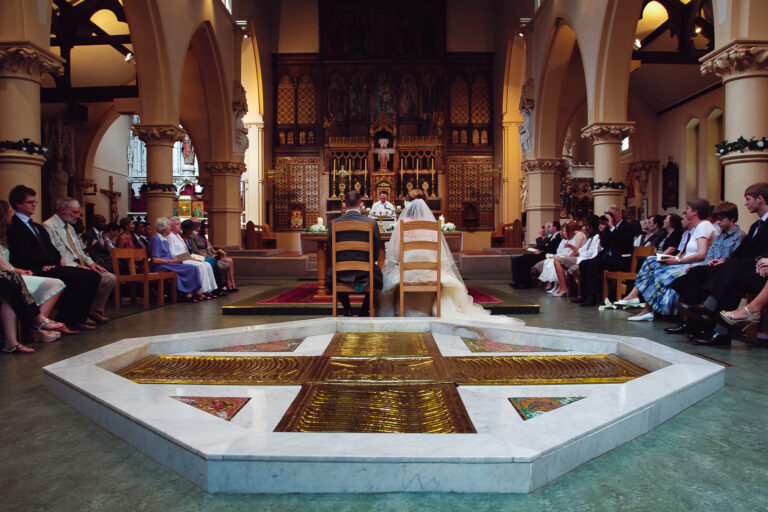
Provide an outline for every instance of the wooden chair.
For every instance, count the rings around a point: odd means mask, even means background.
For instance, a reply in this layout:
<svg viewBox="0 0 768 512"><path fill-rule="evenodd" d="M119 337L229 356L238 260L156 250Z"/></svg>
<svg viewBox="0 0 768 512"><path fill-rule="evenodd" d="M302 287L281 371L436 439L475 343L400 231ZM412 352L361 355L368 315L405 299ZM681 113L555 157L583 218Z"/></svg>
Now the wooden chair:
<svg viewBox="0 0 768 512"><path fill-rule="evenodd" d="M332 238L332 302L332 316L337 317L338 293L358 293L365 292L369 294L369 316L374 316L374 271L373 236L374 222L357 222L352 221L348 222L331 222ZM351 270L369 272L369 285L361 291L356 290L354 285L338 282L337 273ZM368 253L368 261L337 261L337 254L344 251L359 251ZM351 232L351 231L367 233L367 242L361 241L343 241L337 242L337 234L343 232Z"/></svg>
<svg viewBox="0 0 768 512"><path fill-rule="evenodd" d="M405 316L405 293L412 292L436 292L436 311L438 318L441 313L441 257L442 245L441 240L442 232L438 222L424 221L400 222L400 284L399 288L400 316ZM423 283L407 283L404 279L404 272L410 270L423 270L436 272L436 280ZM436 261L406 261L406 251L421 250L434 251L436 255ZM430 237L426 240L406 240L405 233L416 230L430 231ZM431 236L431 232L435 232L435 237Z"/></svg>
<svg viewBox="0 0 768 512"><path fill-rule="evenodd" d="M115 309L120 309L121 301L121 285L125 283L131 286L131 305L136 304L136 285L141 283L143 290L144 310L149 308L149 283L156 280L158 289L157 300L159 305L164 304L164 283L167 279L172 281L170 292L172 302L177 303L176 272L149 272L149 263L146 249L116 248L111 251L114 272L117 279L114 288L114 301ZM127 262L128 273L121 272L121 262ZM137 261L141 263L141 271L137 273L136 266Z"/></svg>
<svg viewBox="0 0 768 512"><path fill-rule="evenodd" d="M603 298L608 297L608 281L612 280L616 281L616 301L626 295L626 286L625 281L634 280L637 276L637 272L640 266L639 262L640 258L645 258L653 256L656 252L656 247L652 246L646 247L634 247L632 255L630 272L614 271L604 270L603 275L602 286Z"/></svg>

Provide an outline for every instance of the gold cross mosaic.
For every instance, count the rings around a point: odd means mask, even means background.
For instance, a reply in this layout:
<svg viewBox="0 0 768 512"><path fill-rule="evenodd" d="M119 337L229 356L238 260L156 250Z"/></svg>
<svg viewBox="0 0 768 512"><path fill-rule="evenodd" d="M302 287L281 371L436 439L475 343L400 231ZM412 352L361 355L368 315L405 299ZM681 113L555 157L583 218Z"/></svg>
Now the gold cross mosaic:
<svg viewBox="0 0 768 512"><path fill-rule="evenodd" d="M151 355L115 373L136 383L203 385L301 385L302 389L274 431L281 432L385 432L408 433L475 433L474 428L458 393L457 385L508 385L622 383L647 374L646 370L614 354L531 356L497 356L443 357L430 332L338 332L321 356L279 356L257 357Z"/></svg>

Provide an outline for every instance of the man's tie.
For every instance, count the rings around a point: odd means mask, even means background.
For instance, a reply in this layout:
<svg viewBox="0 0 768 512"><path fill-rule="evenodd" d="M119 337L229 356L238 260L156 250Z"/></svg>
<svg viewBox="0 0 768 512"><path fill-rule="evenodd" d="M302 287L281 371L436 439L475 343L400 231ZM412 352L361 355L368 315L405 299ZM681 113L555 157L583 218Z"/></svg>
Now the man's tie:
<svg viewBox="0 0 768 512"><path fill-rule="evenodd" d="M752 236L752 238L756 237L758 233L764 222L762 218L757 221L757 226Z"/></svg>
<svg viewBox="0 0 768 512"><path fill-rule="evenodd" d="M28 224L37 238L38 242L42 249L44 254L48 254L47 253L46 249L39 232L34 224L33 220L31 218L28 220Z"/></svg>
<svg viewBox="0 0 768 512"><path fill-rule="evenodd" d="M77 248L77 246L74 241L72 237L68 228L70 226L65 226L64 229L66 233L68 242L72 250L77 256L82 266L86 266L85 261L81 253Z"/></svg>

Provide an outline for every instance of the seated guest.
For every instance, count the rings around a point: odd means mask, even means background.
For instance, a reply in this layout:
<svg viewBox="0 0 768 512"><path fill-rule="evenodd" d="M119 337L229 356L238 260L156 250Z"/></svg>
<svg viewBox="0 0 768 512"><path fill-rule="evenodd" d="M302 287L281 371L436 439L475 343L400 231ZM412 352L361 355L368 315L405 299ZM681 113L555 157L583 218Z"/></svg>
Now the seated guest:
<svg viewBox="0 0 768 512"><path fill-rule="evenodd" d="M226 275L227 279L227 292L234 292L239 291L235 283L235 262L223 250L215 248L208 239L208 226L204 221L194 230L195 237L205 244L208 256L214 256L228 265L229 265L229 270Z"/></svg>
<svg viewBox="0 0 768 512"><path fill-rule="evenodd" d="M0 270L0 319L2 323L4 337L3 352L10 353L30 354L36 352L32 348L20 343L17 337L17 320L24 326L33 326L37 329L45 329L51 331L63 329L66 325L49 320L42 315L23 283L19 274L13 271Z"/></svg>
<svg viewBox="0 0 768 512"><path fill-rule="evenodd" d="M115 248L116 246L117 239L120 233L121 229L119 225L115 223L108 223L105 228L103 233L106 240L110 249Z"/></svg>
<svg viewBox="0 0 768 512"><path fill-rule="evenodd" d="M604 270L620 271L628 271L631 263L631 257L633 249L633 231L629 223L624 221L620 210L615 206L610 206L606 212L607 222L607 227L603 232L601 239L602 253L597 257L579 262L583 297L580 302L582 306L587 307L596 305L602 275Z"/></svg>
<svg viewBox="0 0 768 512"><path fill-rule="evenodd" d="M637 247L643 244L640 242L644 242L645 230L643 225L640 221L634 220L629 223L632 227L634 236L633 242L633 246Z"/></svg>
<svg viewBox="0 0 768 512"><path fill-rule="evenodd" d="M665 231L666 235L657 247L657 252L671 255L675 254L680 243L685 229L683 229L682 218L676 214L669 214L664 218L663 229Z"/></svg>
<svg viewBox="0 0 768 512"><path fill-rule="evenodd" d="M67 266L58 251L52 243L47 230L41 225L34 222L31 217L35 213L37 205L36 193L33 189L19 184L10 191L9 202L16 212L7 233L10 255L10 263L16 267L26 267L36 275L60 279L66 286L62 294L59 309L59 318L69 327L61 331L66 334L75 334L77 329L94 329L94 323L88 319L94 297L101 281L100 273L86 268Z"/></svg>
<svg viewBox="0 0 768 512"><path fill-rule="evenodd" d="M89 269L98 274L100 281L99 287L93 298L89 314L89 318L97 322L104 323L109 321L104 315L106 303L111 295L116 282L116 277L105 268L93 261L87 254L81 245L72 225L80 215L80 206L77 200L67 197L58 199L56 213L44 222L52 243L61 256L65 266Z"/></svg>
<svg viewBox="0 0 768 512"><path fill-rule="evenodd" d="M0 275L16 281L16 276L7 274L15 271L20 277L28 292L22 292L22 286L17 283L15 287L23 293L29 293L34 301L42 318L50 316L54 306L65 286L63 282L59 279L35 276L28 270L15 268L9 263L10 257L7 247L7 230L11 223L12 215L9 203L0 199ZM41 327L40 329L31 329L31 336L33 342L52 342L60 338L60 332L48 330ZM65 327L64 324L56 324L61 328Z"/></svg>
<svg viewBox="0 0 768 512"><path fill-rule="evenodd" d="M573 280L579 280L579 275L578 271L580 262L589 259L595 258L601 250L599 231L599 218L594 215L590 215L584 228L584 233L586 240L579 248L577 256L569 255L555 257L553 261L556 274L558 279L557 292L553 293L553 297L559 297L566 296L568 292L568 284L566 278L566 270Z"/></svg>
<svg viewBox="0 0 768 512"><path fill-rule="evenodd" d="M137 248L134 239L133 234L135 230L135 222L129 217L120 218L119 224L120 228L120 233L117 237L115 245L118 248Z"/></svg>
<svg viewBox="0 0 768 512"><path fill-rule="evenodd" d="M85 250L93 261L112 272L111 250L114 246L111 241L105 236L103 232L107 225L105 217L99 214L95 214L91 222L91 227L86 230L82 237Z"/></svg>
<svg viewBox="0 0 768 512"><path fill-rule="evenodd" d="M687 303L700 303L705 298L699 296L700 287L709 268L717 263L712 262L722 261L731 256L744 238L745 234L736 223L738 219L738 209L735 204L728 202L723 202L715 208L712 215L720 228L720 234L715 238L708 251L705 260L706 266L690 267L685 274L675 279L670 285L678 294L681 301ZM683 322L675 327L664 328L665 332L672 334L689 334L691 329L687 322Z"/></svg>
<svg viewBox="0 0 768 512"><path fill-rule="evenodd" d="M201 283L200 274L196 267L185 265L171 254L167 238L171 233L172 220L165 217L160 217L155 222L156 235L150 240L149 251L151 267L153 272L176 271L178 290L185 294L184 298L188 302L199 302L199 297L195 294L201 290Z"/></svg>
<svg viewBox="0 0 768 512"><path fill-rule="evenodd" d="M665 217L661 215L655 215L647 220L648 228L647 235L648 235L643 246L655 246L657 249L667 236L667 232L664 228L664 221Z"/></svg>
<svg viewBox="0 0 768 512"><path fill-rule="evenodd" d="M147 237L147 224L142 221L137 221L133 223L135 227L134 231L131 235L133 242L135 248L144 248L148 247L149 243L149 239Z"/></svg>
<svg viewBox="0 0 768 512"><path fill-rule="evenodd" d="M369 283L369 272L350 270L337 273L338 282L355 285L355 289L362 290L370 284L376 289L382 289L383 280L381 270L378 265L373 265L374 277L374 283ZM374 222L361 214L361 210L363 206L359 193L355 189L348 191L343 202L347 212L330 222L331 224L348 222L369 223ZM337 233L337 241L362 241L371 243L374 257L378 256L379 231L374 225L373 234L373 240L368 240L367 234L353 231ZM360 251L340 251L337 255L337 261L368 261L368 254ZM352 316L352 310L348 293L339 293L338 298L342 305L344 316ZM366 293L364 300L358 314L360 316L368 316L371 307L369 294ZM326 273L326 285L331 291L333 288L333 268L329 267ZM328 250L331 255L333 250L333 234L331 226L328 231ZM364 239L360 240L361 235Z"/></svg>
<svg viewBox="0 0 768 512"><path fill-rule="evenodd" d="M672 315L675 311L677 300L677 294L669 285L675 279L684 274L691 265L703 263L706 256L711 238L714 233L714 228L707 219L710 209L708 201L704 199L696 199L688 202L684 213L686 222L690 225L692 230L691 234L683 239L684 246L677 256L670 256L664 259L648 258L641 268L635 280L635 288L624 298L615 303L621 305L638 304L640 295L644 296L646 303L640 314L627 318L631 321L652 321L654 316L653 310L664 315Z"/></svg>
<svg viewBox="0 0 768 512"><path fill-rule="evenodd" d="M575 221L566 224L561 231L562 242L553 258L548 258L537 264L541 264L542 268L539 280L552 287L548 288L550 293L558 293L558 278L554 264L555 260L559 257L576 257L587 236L580 230L577 231L577 225Z"/></svg>
<svg viewBox="0 0 768 512"><path fill-rule="evenodd" d="M750 228L746 236L730 257L724 260L712 260L698 275L698 282L703 282L702 289L697 295L705 298L697 305L693 302L681 304L683 315L708 334L693 339L697 344L717 346L730 344L730 337L727 324L714 314L718 309L731 310L736 308L745 293L758 293L764 285L768 269L765 265L768 261L768 230L764 227L768 219L768 183L760 182L749 186L745 191L745 205L750 212L756 214L760 217Z"/></svg>
<svg viewBox="0 0 768 512"><path fill-rule="evenodd" d="M215 256L208 256L207 251L198 249L198 241L192 237L193 231L200 226L200 222L188 219L180 223L181 229L180 236L185 243L188 253L203 257L205 262L211 266L218 289L222 293L226 293L226 286L225 275L229 268L223 269L218 265L219 262Z"/></svg>
<svg viewBox="0 0 768 512"><path fill-rule="evenodd" d="M545 224L545 235L541 241L541 245L526 254L512 258L511 262L513 283L510 285L515 288L525 288L532 287L530 271L533 266L540 261L544 260L547 254L554 254L559 246L561 239L559 222L554 221Z"/></svg>
<svg viewBox="0 0 768 512"><path fill-rule="evenodd" d="M180 219L176 217L171 217L171 233L166 237L171 254L176 258L182 260L185 265L195 266L200 274L202 285L202 297L207 300L214 297L213 293L218 288L212 268L204 261L199 261L192 258L184 241L181 237L181 224Z"/></svg>

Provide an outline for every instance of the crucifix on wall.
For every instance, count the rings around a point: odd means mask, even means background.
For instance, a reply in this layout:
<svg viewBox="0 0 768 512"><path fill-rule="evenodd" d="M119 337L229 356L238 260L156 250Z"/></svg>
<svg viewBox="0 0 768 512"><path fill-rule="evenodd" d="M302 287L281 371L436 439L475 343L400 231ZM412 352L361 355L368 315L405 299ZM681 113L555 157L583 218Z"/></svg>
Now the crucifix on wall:
<svg viewBox="0 0 768 512"><path fill-rule="evenodd" d="M394 149L388 149L388 145L389 141L387 138L381 138L378 140L379 144L379 148L374 150L377 156L379 163L379 171L388 170L388 163L390 159L390 155L394 155Z"/></svg>
<svg viewBox="0 0 768 512"><path fill-rule="evenodd" d="M100 192L108 197L110 202L110 222L114 223L118 223L119 216L118 201L122 194L114 190L114 177L110 175L109 180L109 189L100 189Z"/></svg>

